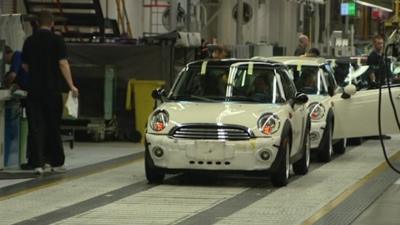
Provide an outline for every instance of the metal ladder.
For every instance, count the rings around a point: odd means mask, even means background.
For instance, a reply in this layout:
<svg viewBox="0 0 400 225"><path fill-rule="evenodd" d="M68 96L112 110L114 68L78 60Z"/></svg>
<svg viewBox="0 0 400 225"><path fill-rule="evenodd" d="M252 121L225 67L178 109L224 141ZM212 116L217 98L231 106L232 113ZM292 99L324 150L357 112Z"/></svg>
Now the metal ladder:
<svg viewBox="0 0 400 225"><path fill-rule="evenodd" d="M125 0L116 0L117 11L117 15L118 19L117 18L118 24L123 34L127 34L128 38L132 38L132 32L130 23L128 15L125 4Z"/></svg>

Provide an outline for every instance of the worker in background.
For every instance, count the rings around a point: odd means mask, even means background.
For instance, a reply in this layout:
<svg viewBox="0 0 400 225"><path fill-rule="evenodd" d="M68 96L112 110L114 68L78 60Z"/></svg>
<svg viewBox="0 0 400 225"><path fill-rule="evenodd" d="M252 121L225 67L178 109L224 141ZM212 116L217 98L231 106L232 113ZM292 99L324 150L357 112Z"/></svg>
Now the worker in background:
<svg viewBox="0 0 400 225"><path fill-rule="evenodd" d="M320 51L316 48L312 48L308 50L305 55L307 57L320 57Z"/></svg>
<svg viewBox="0 0 400 225"><path fill-rule="evenodd" d="M3 83L5 88L10 88L13 86L17 86L14 88L19 89L25 90L27 89L28 77L27 71L22 67L22 53L19 51L14 51L8 46L6 46L5 49L5 56L4 54L5 63L10 65L10 68L8 72L7 72Z"/></svg>
<svg viewBox="0 0 400 225"><path fill-rule="evenodd" d="M297 56L305 55L309 47L309 39L306 35L302 34L303 35L300 35L298 39L299 43L298 46L295 51L294 55Z"/></svg>
<svg viewBox="0 0 400 225"><path fill-rule="evenodd" d="M53 171L59 171L64 170L65 157L60 132L60 126L63 109L61 90L63 78L68 85L73 96L77 97L79 93L73 82L70 69L69 63L67 59L66 47L65 43L61 37L53 33L51 29L54 24L54 19L52 14L48 11L41 11L38 16L39 29L25 41L22 56L23 66L25 70L29 72L29 79L27 103L27 112L29 128L30 142L30 146L28 156L28 163L21 165L21 169L33 169L38 173L42 173L46 163L51 166Z"/></svg>
<svg viewBox="0 0 400 225"><path fill-rule="evenodd" d="M212 58L215 59L220 59L229 58L230 56L230 52L225 46L219 45L215 47L212 53Z"/></svg>
<svg viewBox="0 0 400 225"><path fill-rule="evenodd" d="M195 59L197 60L201 60L207 58L208 56L208 49L207 45L208 45L207 41L203 39L201 39L201 45L196 51Z"/></svg>
<svg viewBox="0 0 400 225"><path fill-rule="evenodd" d="M389 66L387 70L385 64L385 59L383 54L384 48L384 40L383 36L379 35L377 35L373 37L373 48L372 52L368 55L367 63L370 67L368 73L368 78L369 88L371 89L380 87L379 86L379 84L383 84L385 82L386 74L387 73L391 73L389 68ZM370 137L365 137L363 138L372 139L380 139L380 137L378 136L368 136ZM384 139L391 139L391 137L387 135L382 135L383 140Z"/></svg>
<svg viewBox="0 0 400 225"><path fill-rule="evenodd" d="M371 66L368 72L368 81L370 88L377 88L379 83L385 83L386 73L390 73L390 69L385 69L385 62L383 54L384 48L384 39L381 35L376 35L373 39L373 49L372 51L369 55L367 61L367 65Z"/></svg>
<svg viewBox="0 0 400 225"><path fill-rule="evenodd" d="M229 75L229 71L225 71L217 76L217 87L218 95L225 95L227 87L228 79ZM230 52L225 46L221 45L217 45L213 50L211 55L212 57L212 59L219 60L227 58L230 58Z"/></svg>

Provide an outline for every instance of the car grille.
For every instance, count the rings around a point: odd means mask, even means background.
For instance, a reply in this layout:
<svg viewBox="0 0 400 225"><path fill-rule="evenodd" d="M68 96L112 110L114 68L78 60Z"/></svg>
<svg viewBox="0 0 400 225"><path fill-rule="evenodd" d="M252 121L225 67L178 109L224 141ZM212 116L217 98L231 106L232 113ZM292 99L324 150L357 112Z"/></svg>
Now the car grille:
<svg viewBox="0 0 400 225"><path fill-rule="evenodd" d="M247 131L247 129L243 127L233 126L228 126L206 125L191 125L189 126L184 126L173 129L170 135L175 138L198 139L205 139L228 140L247 140L252 137L251 133Z"/></svg>

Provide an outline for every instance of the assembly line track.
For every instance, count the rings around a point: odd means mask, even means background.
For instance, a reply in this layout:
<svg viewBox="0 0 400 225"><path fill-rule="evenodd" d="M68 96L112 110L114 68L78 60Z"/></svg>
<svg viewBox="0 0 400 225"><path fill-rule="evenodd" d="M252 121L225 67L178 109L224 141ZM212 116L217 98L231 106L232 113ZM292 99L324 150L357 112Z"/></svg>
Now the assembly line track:
<svg viewBox="0 0 400 225"><path fill-rule="evenodd" d="M41 188L46 187L60 183L90 175L126 165L136 160L143 158L144 154L143 151L129 155L105 161L69 170L63 173L46 173L40 176L31 173L31 177L36 178L29 180L25 181L12 185L0 188L0 201L9 198L22 194L28 193ZM29 173L25 173L23 175L25 176Z"/></svg>
<svg viewBox="0 0 400 225"><path fill-rule="evenodd" d="M399 176L391 172L387 167L385 163L382 163L363 178L323 207L312 216L303 222L302 225L317 224L329 224L341 221L341 224L349 224L382 194ZM206 225L219 224L223 219L228 217L256 202L266 197L272 193L280 189L274 188L269 184L268 179L255 177L249 178L240 178L235 181L239 183L228 185L249 187L240 193L200 212L194 215L189 215L174 222L173 224L183 225L190 224L202 224ZM20 225L25 224L34 225L38 224L42 225L55 223L101 207L136 194L153 189L160 185L151 185L142 180L140 181L68 206L16 223L14 223ZM111 167L118 167L129 163L143 157L143 152L128 156L82 168L70 171L66 174L57 174L39 179L39 183L28 181L33 188L39 188L42 186L66 179L72 179L101 171ZM207 177L203 181L198 179L194 180L191 176L181 175L176 176L171 176L165 180L165 185L197 185L201 186L205 182L207 186L212 185L219 185L224 181L224 177L215 179ZM325 164L313 163L310 172L316 170ZM390 158L397 160L400 155L399 151ZM302 176L295 176L290 179L290 184ZM228 184L233 181L228 178ZM400 165L396 160L397 167ZM25 188L30 186L25 185Z"/></svg>

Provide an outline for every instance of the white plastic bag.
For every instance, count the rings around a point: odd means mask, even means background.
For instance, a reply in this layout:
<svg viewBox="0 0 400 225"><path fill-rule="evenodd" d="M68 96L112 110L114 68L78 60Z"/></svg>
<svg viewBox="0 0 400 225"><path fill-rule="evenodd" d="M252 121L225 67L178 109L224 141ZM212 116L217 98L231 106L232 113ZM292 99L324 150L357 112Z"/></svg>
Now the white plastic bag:
<svg viewBox="0 0 400 225"><path fill-rule="evenodd" d="M65 105L67 109L68 113L68 117L69 116L73 118L78 118L78 108L79 106L78 99L77 97L73 97L71 90L68 94L67 100Z"/></svg>

